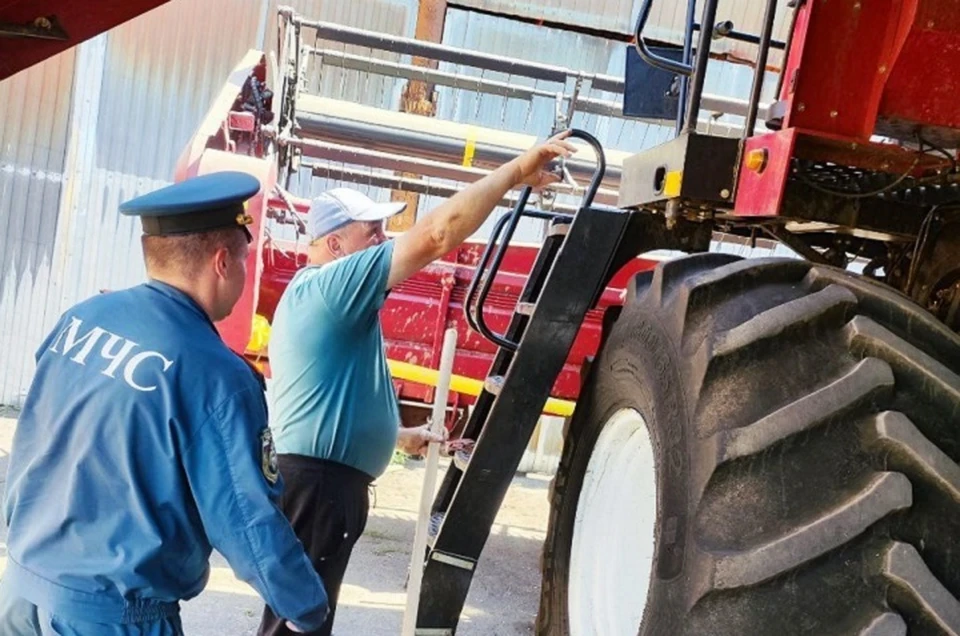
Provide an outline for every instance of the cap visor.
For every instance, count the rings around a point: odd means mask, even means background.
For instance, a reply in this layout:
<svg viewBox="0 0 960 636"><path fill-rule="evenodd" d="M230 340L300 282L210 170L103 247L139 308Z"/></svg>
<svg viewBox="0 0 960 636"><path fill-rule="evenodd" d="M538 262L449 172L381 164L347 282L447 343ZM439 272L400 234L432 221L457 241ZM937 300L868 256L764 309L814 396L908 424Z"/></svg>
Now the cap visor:
<svg viewBox="0 0 960 636"><path fill-rule="evenodd" d="M395 216L406 209L408 203L402 202L387 202L383 203L378 203L370 207L359 214L353 216L353 221L377 221L386 219Z"/></svg>

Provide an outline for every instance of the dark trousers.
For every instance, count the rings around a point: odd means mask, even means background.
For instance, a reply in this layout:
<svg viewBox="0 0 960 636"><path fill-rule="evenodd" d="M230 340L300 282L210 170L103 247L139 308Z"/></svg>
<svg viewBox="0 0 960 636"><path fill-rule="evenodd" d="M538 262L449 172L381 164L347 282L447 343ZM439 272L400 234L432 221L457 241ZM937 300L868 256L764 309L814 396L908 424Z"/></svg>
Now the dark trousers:
<svg viewBox="0 0 960 636"><path fill-rule="evenodd" d="M284 490L280 505L324 584L329 600L331 613L323 627L309 634L324 636L331 634L339 592L353 547L365 528L369 507L369 488L372 478L364 472L335 462L297 455L280 454L277 459L284 484ZM295 634L267 606L258 632L259 636L286 636Z"/></svg>

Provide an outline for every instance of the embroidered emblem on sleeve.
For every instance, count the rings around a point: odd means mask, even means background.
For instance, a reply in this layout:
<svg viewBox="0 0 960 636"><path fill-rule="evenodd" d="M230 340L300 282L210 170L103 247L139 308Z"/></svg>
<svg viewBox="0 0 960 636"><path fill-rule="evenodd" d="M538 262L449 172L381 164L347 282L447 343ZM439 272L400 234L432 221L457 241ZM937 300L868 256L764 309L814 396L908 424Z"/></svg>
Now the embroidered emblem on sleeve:
<svg viewBox="0 0 960 636"><path fill-rule="evenodd" d="M263 473L268 482L272 484L276 483L279 477L279 467L271 430L266 427L261 434L261 465Z"/></svg>

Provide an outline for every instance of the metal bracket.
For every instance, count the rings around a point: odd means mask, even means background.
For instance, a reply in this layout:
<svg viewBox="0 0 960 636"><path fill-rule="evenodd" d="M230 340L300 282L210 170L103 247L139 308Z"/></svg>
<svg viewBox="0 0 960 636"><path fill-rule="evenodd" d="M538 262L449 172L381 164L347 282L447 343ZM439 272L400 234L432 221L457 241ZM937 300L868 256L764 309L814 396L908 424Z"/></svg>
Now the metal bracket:
<svg viewBox="0 0 960 636"><path fill-rule="evenodd" d="M515 309L516 313L526 316L532 316L536 307L536 303L532 302L518 302Z"/></svg>
<svg viewBox="0 0 960 636"><path fill-rule="evenodd" d="M432 560L472 572L476 565L476 561L460 556L438 551L432 551L430 557Z"/></svg>
<svg viewBox="0 0 960 636"><path fill-rule="evenodd" d="M37 17L29 24L17 24L0 22L0 37L38 39L61 41L69 40L69 36L55 15Z"/></svg>
<svg viewBox="0 0 960 636"><path fill-rule="evenodd" d="M578 74L575 79L573 92L569 100L564 118L567 127L572 127L573 119L580 96L582 92L588 93L590 84L589 79L586 79L583 74ZM585 82L587 85L586 89L584 86Z"/></svg>
<svg viewBox="0 0 960 636"><path fill-rule="evenodd" d="M556 134L568 128L569 126L563 106L565 97L563 92L556 92L554 99L554 123L551 135Z"/></svg>

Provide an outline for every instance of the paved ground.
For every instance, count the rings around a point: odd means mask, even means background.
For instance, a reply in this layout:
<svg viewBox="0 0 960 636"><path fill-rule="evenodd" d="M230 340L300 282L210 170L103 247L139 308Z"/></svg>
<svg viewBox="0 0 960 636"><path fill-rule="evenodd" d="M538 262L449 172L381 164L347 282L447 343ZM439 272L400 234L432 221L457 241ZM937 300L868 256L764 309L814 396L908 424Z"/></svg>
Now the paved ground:
<svg viewBox="0 0 960 636"><path fill-rule="evenodd" d="M405 467L394 467L378 481L376 499L364 536L359 542L347 574L338 612L336 631L338 636L394 636L400 633L405 596L403 589L408 567L423 473L423 463L409 462ZM469 636L514 636L532 634L539 592L539 557L546 525L548 479L524 477L517 478L507 497L477 571L458 634ZM183 614L186 633L190 636L248 636L254 634L263 605L250 588L236 580L222 558L215 554L210 584L198 598L185 604ZM0 480L5 476L15 420L0 413ZM5 565L6 529L0 520L0 566Z"/></svg>

